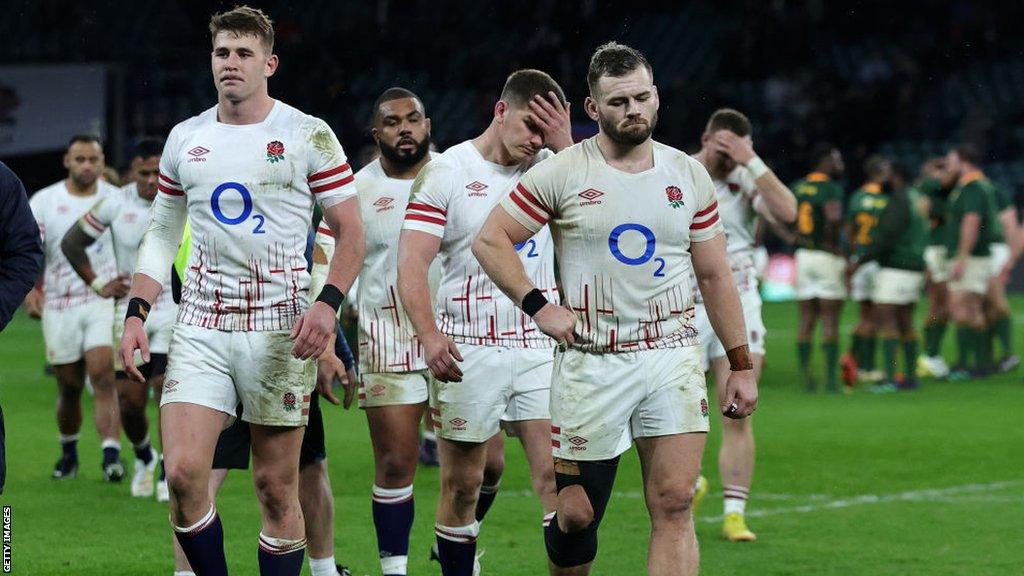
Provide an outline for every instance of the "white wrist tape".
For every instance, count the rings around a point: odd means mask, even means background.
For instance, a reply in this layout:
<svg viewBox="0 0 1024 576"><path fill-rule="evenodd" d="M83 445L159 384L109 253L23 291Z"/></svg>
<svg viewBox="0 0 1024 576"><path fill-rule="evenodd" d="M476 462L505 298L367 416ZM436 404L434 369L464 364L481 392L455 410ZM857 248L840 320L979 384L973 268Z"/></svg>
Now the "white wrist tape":
<svg viewBox="0 0 1024 576"><path fill-rule="evenodd" d="M748 162L745 167L750 173L755 181L770 170L770 169L760 157L756 156Z"/></svg>
<svg viewBox="0 0 1024 576"><path fill-rule="evenodd" d="M98 276L96 276L90 285L91 289L96 293L100 295L102 291L107 282L107 281Z"/></svg>

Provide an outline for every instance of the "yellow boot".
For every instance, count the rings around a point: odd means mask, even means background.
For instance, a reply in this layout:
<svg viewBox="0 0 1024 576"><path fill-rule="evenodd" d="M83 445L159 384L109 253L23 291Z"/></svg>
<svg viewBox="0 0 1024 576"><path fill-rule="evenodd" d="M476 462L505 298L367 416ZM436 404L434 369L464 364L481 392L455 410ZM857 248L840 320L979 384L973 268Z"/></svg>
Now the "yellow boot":
<svg viewBox="0 0 1024 576"><path fill-rule="evenodd" d="M695 517L699 506L709 491L709 484L707 480L704 476L700 475L697 480L694 490L692 501L692 506L693 514Z"/></svg>
<svg viewBox="0 0 1024 576"><path fill-rule="evenodd" d="M738 513L730 513L724 517L722 533L724 539L733 542L751 542L756 540L756 535L747 528L744 516Z"/></svg>

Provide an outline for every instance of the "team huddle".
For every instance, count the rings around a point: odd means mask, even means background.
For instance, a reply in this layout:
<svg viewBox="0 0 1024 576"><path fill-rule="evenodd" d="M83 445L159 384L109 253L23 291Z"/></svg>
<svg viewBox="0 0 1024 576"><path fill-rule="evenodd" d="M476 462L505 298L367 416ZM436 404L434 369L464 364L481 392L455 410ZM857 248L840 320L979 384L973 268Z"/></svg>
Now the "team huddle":
<svg viewBox="0 0 1024 576"><path fill-rule="evenodd" d="M432 553L446 576L480 574L476 538L501 485L503 435L520 439L539 504L550 574L588 574L598 551L598 533L622 453L637 446L652 529L646 570L652 574L697 574L699 564L692 509L709 488L699 469L713 411L722 415L723 537L734 542L755 540L744 519L754 466L753 414L766 337L755 270L757 223L799 228L802 306L824 317L846 284L831 276L841 244L834 230L843 216L830 202L836 173L815 172L791 192L754 151L751 122L740 112L725 108L711 115L694 156L653 140L660 105L652 68L640 52L612 41L598 48L590 61L585 114L599 126L597 136L573 143L569 105L559 84L542 70L523 69L509 75L482 134L437 154L430 152L431 122L420 98L405 88L389 88L374 102L372 124L378 157L356 173L328 124L268 96L268 80L277 68L272 22L259 10L241 7L213 16L211 65L219 103L174 127L165 141L140 141L132 159L133 184L117 190L99 180L104 154L97 138L75 137L64 159L70 177L34 195L31 206L46 240L44 284L27 298L30 313L42 317L48 357L59 383L57 416L62 452L53 477L72 479L80 466L77 445L86 375L96 394L96 425L103 440L103 472L110 482L125 476L118 439L122 425L136 455L130 493L169 501L178 575L227 575L223 528L214 499L228 469L252 467L262 522L257 551L261 575L298 575L308 547L313 576L348 573L333 556L333 509L319 400L360 406L367 416L374 457L372 504L382 575L407 574L421 420L426 419L437 437L441 483ZM872 302L878 307L910 305L904 273L917 273L915 256L867 242L855 277L877 259ZM950 290L954 321L974 329L982 312L974 268L991 265L980 240L967 261L953 260ZM357 367L337 330L338 315L351 292L358 312ZM152 444L145 409L151 390L160 404L160 455ZM955 190L948 202L973 222L974 205ZM888 200L906 204L899 217L915 219L915 191ZM881 218L877 230L925 230ZM826 341L835 356L835 325L826 323ZM714 374L715 398L708 400L705 373ZM902 285L889 295L882 282Z"/></svg>
<svg viewBox="0 0 1024 576"><path fill-rule="evenodd" d="M960 146L923 164L919 178L912 182L901 168L882 156L870 156L865 163L866 182L843 205L844 193L837 181L845 169L838 149L822 144L813 153L813 171L792 186L800 207L794 239L801 319L798 340L798 359L807 389L818 388L811 366L813 332L819 317L822 324L821 347L826 360L825 389L838 391L840 375L849 392L858 381L872 383L875 393L917 389L920 377L932 376L960 381L1015 369L1021 363L1013 351L1010 312L1004 287L1022 249L1016 210L1004 192L982 174L980 153L971 146ZM847 295L860 306L849 350L840 359L838 343L839 314ZM930 306L925 318L923 355L914 323L914 310L925 289ZM951 368L942 357L942 343L949 320L955 325L956 359ZM882 345L882 370L876 360L878 339ZM903 371L898 357L903 350ZM995 354L997 342L1001 355Z"/></svg>

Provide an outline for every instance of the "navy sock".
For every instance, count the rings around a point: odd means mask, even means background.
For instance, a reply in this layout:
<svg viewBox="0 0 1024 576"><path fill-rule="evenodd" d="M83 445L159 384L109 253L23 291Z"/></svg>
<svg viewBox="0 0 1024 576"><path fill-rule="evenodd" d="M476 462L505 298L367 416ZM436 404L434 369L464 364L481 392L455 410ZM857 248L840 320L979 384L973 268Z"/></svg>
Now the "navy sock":
<svg viewBox="0 0 1024 576"><path fill-rule="evenodd" d="M479 523L475 522L467 526L453 527L436 524L435 531L441 567L443 576L472 576L476 551L476 541L479 531Z"/></svg>
<svg viewBox="0 0 1024 576"><path fill-rule="evenodd" d="M258 559L260 576L299 576L303 563L306 539L294 540L288 540L269 537L261 533L259 539L259 546Z"/></svg>
<svg viewBox="0 0 1024 576"><path fill-rule="evenodd" d="M166 474L165 470L164 461L161 457L159 469L160 467L159 480L161 481L165 481L166 479Z"/></svg>
<svg viewBox="0 0 1024 576"><path fill-rule="evenodd" d="M76 435L69 439L62 439L61 442L62 453L64 457L77 461L78 461L77 445L78 441L78 436Z"/></svg>
<svg viewBox="0 0 1024 576"><path fill-rule="evenodd" d="M223 527L214 507L212 506L205 517L190 527L174 527L175 535L193 570L199 576L227 576L228 572L224 550L224 538Z"/></svg>
<svg viewBox="0 0 1024 576"><path fill-rule="evenodd" d="M103 448L103 463L105 464L115 462L119 459L120 455L120 450L115 447L109 446Z"/></svg>
<svg viewBox="0 0 1024 576"><path fill-rule="evenodd" d="M152 461L153 457L153 453L150 442L148 438L139 445L132 446L136 457L136 458L143 462L147 467Z"/></svg>
<svg viewBox="0 0 1024 576"><path fill-rule="evenodd" d="M407 570L409 539L414 517L413 485L395 489L380 488L374 484L372 508L382 572L385 576L405 575Z"/></svg>
<svg viewBox="0 0 1024 576"><path fill-rule="evenodd" d="M475 510L475 518L478 522L482 521L493 504L498 492L500 483L492 486L484 485L481 486L478 499Z"/></svg>

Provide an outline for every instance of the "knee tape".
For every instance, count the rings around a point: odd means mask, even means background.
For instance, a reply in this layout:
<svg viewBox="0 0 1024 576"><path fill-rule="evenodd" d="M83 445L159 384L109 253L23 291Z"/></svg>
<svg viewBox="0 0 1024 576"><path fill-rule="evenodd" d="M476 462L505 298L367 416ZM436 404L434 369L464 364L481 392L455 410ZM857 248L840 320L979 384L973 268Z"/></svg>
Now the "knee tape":
<svg viewBox="0 0 1024 576"><path fill-rule="evenodd" d="M554 565L561 567L579 566L591 562L596 556L598 546L597 531L611 495L617 469L619 457L613 459L594 462L557 460L555 465L556 475L556 484L558 492L570 486L577 485L582 487L593 509L593 519L587 527L579 531L568 533L562 531L558 526L557 515L553 516L545 528L545 542L549 558Z"/></svg>

